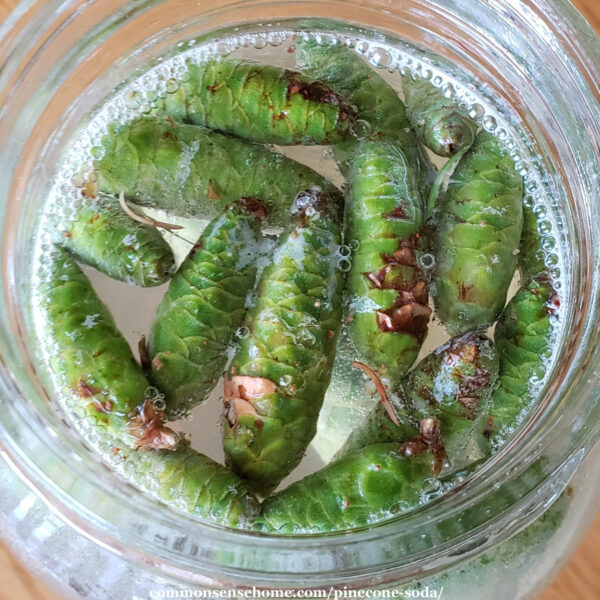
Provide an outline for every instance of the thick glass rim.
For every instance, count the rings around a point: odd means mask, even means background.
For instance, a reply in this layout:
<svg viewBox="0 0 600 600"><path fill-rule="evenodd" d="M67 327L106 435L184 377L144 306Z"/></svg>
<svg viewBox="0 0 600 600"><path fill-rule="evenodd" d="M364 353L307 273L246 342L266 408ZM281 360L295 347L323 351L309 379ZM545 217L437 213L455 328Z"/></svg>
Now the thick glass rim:
<svg viewBox="0 0 600 600"><path fill-rule="evenodd" d="M438 32L431 39L433 50L493 79L502 67L514 69L516 78L536 80L531 68L509 52L518 36L563 78L559 89L571 91L573 131L586 132L580 139L568 138L558 130L547 153L560 156L556 181L571 177L562 200L570 205L572 216L565 224L572 248L569 284L562 292L569 308L561 346L566 356L555 367L540 408L508 445L471 478L432 504L367 530L322 536L276 536L228 530L196 521L165 507L126 484L116 486L114 476L64 427L46 401L23 333L27 323L20 297L26 260L22 237L27 228L18 221L27 185L14 176L19 163L28 161L29 142L51 105L29 100L26 112L21 104L29 89L36 93L37 77L45 101L110 40L130 34L136 18L151 26L168 4L175 20L166 36L152 42L164 48L173 35L186 35L181 1L29 1L0 30L0 107L0 156L8 176L0 184L0 209L3 213L2 278L3 305L0 315L0 447L3 457L52 509L88 537L135 561L188 581L219 587L226 584L293 587L310 575L311 587L383 585L404 578L432 575L499 542L529 524L562 489L600 433L600 408L595 404L600 387L599 275L600 234L592 226L600 211L593 189L599 173L600 152L591 141L600 138L600 40L570 3L564 0L503 0L479 5L475 15L467 2L458 7L452 0L415 0L399 6L382 0L349 4L341 0L272 2L215 2L197 21L206 32L221 24L251 22L261 8L269 7L272 22L305 16L335 18L401 36L412 29L427 28L426 16L436 13ZM64 49L52 73L39 74L41 59L60 48ZM463 35L486 50L477 57L457 33L457 18ZM127 45L131 69L146 42ZM531 466L542 453L546 458L540 476L533 477ZM508 484L519 491L498 501Z"/></svg>

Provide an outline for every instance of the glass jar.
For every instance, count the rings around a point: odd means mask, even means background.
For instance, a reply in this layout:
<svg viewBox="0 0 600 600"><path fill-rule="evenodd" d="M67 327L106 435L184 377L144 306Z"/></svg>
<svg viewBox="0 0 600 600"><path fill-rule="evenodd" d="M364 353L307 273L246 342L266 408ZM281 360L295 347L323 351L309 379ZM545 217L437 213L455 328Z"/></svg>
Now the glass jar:
<svg viewBox="0 0 600 600"><path fill-rule="evenodd" d="M591 453L599 434L600 331L597 327L600 251L598 187L600 123L598 76L600 40L566 0L462 0L372 0L349 3L343 0L217 1L191 4L182 0L120 2L115 1L25 1L1 29L0 107L2 254L0 445L5 464L0 468L2 533L31 566L36 565L60 586L63 597L110 598L176 597L167 590L256 589L369 590L410 590L424 597L445 586L444 598L479 597L478 586L506 587L505 564L526 571L528 584L505 594L516 599L530 597L565 557L595 511L597 480ZM32 238L44 193L67 142L92 109L123 82L184 41L206 39L248 24L257 30L308 16L338 20L340 27L359 25L363 37L400 39L433 52L449 71L460 69L496 105L509 112L523 143L532 147L546 178L567 251L561 292L565 326L559 341L560 355L532 415L500 453L450 493L427 506L369 530L328 536L278 537L227 530L199 522L163 506L117 478L83 443L50 403L35 353L28 299ZM539 517L559 497L558 518Z"/></svg>

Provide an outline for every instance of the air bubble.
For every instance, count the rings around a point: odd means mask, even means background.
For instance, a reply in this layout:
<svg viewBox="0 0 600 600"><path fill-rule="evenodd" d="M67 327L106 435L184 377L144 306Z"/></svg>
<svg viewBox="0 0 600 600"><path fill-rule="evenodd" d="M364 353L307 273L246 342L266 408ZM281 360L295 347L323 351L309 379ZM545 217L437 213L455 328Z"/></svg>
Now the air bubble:
<svg viewBox="0 0 600 600"><path fill-rule="evenodd" d="M235 334L237 338L242 339L246 339L250 335L250 331L248 327L244 326L242 326L237 329Z"/></svg>
<svg viewBox="0 0 600 600"><path fill-rule="evenodd" d="M546 258L546 265L550 267L556 267L559 263L559 258L556 254L552 253L553 254L549 254Z"/></svg>
<svg viewBox="0 0 600 600"><path fill-rule="evenodd" d="M438 75L433 78L432 82L436 87L440 87L443 82L443 78L440 76Z"/></svg>
<svg viewBox="0 0 600 600"><path fill-rule="evenodd" d="M271 46L276 47L280 46L283 42L285 38L281 36L275 34L270 37L269 42Z"/></svg>
<svg viewBox="0 0 600 600"><path fill-rule="evenodd" d="M374 382L370 379L369 380L365 381L364 388L364 393L370 396L374 396L377 392L377 387L376 387Z"/></svg>
<svg viewBox="0 0 600 600"><path fill-rule="evenodd" d="M546 251L550 251L555 248L556 243L555 239L551 237L547 236L546 236L542 238L541 243L542 248Z"/></svg>
<svg viewBox="0 0 600 600"><path fill-rule="evenodd" d="M520 161L515 164L515 168L517 172L520 176L525 177L528 173L528 167L526 162L524 161Z"/></svg>
<svg viewBox="0 0 600 600"><path fill-rule="evenodd" d="M442 87L442 93L446 98L451 99L455 97L455 89L453 85L449 83Z"/></svg>
<svg viewBox="0 0 600 600"><path fill-rule="evenodd" d="M490 132L494 132L497 128L498 127L497 120L492 116L487 116L483 121L482 126L483 124L484 130L485 129Z"/></svg>
<svg viewBox="0 0 600 600"><path fill-rule="evenodd" d="M551 222L546 220L547 221L541 221L538 225L538 232L542 235L549 234L552 230L552 226Z"/></svg>
<svg viewBox="0 0 600 600"><path fill-rule="evenodd" d="M357 239L352 239L351 241L350 239L349 245L352 251L357 251L360 247L360 241Z"/></svg>
<svg viewBox="0 0 600 600"><path fill-rule="evenodd" d="M175 79L171 78L167 80L165 88L167 93L171 94L177 92L180 86L179 82Z"/></svg>
<svg viewBox="0 0 600 600"><path fill-rule="evenodd" d="M279 383L280 387L288 387L293 383L293 379L292 376L288 375L284 375L280 378Z"/></svg>
<svg viewBox="0 0 600 600"><path fill-rule="evenodd" d="M266 39L263 37L257 37L254 41L253 45L255 49L262 49L266 47L267 43Z"/></svg>
<svg viewBox="0 0 600 600"><path fill-rule="evenodd" d="M140 92L136 91L132 91L127 94L125 101L127 107L134 109L138 108L140 104L141 96Z"/></svg>
<svg viewBox="0 0 600 600"><path fill-rule="evenodd" d="M554 268L550 270L550 274L553 279L555 280L559 280L561 276L561 272L559 268Z"/></svg>
<svg viewBox="0 0 600 600"><path fill-rule="evenodd" d="M435 265L435 256L430 253L425 253L418 257L417 261L422 270L431 270Z"/></svg>
<svg viewBox="0 0 600 600"><path fill-rule="evenodd" d="M216 48L216 53L222 57L227 56L230 52L230 50L229 46L225 43L219 43Z"/></svg>
<svg viewBox="0 0 600 600"><path fill-rule="evenodd" d="M308 206L305 211L304 210L306 216L311 217L313 217L317 215L317 212L314 206Z"/></svg>
<svg viewBox="0 0 600 600"><path fill-rule="evenodd" d="M367 42L363 41L359 41L356 45L356 49L357 53L362 54L364 54L363 55L367 53L369 49L369 45Z"/></svg>
<svg viewBox="0 0 600 600"><path fill-rule="evenodd" d="M531 196L525 196L523 200L523 205L524 203L525 208L532 209L535 205L535 198Z"/></svg>
<svg viewBox="0 0 600 600"><path fill-rule="evenodd" d="M542 204L535 206L534 211L535 216L540 220L546 217L547 213L546 211L546 207Z"/></svg>
<svg viewBox="0 0 600 600"><path fill-rule="evenodd" d="M351 249L349 245L343 245L339 247L337 253L338 251L339 256L344 257L349 257L351 253Z"/></svg>
<svg viewBox="0 0 600 600"><path fill-rule="evenodd" d="M370 124L366 121L359 118L354 124L352 128L352 134L356 139L361 140L367 138L371 133L371 128Z"/></svg>
<svg viewBox="0 0 600 600"><path fill-rule="evenodd" d="M483 106L477 103L476 103L471 106L468 113L469 115L472 119L480 119L484 116L485 112Z"/></svg>
<svg viewBox="0 0 600 600"><path fill-rule="evenodd" d="M343 259L339 261L338 266L339 268L342 272L346 272L350 271L351 267L351 261L347 259Z"/></svg>
<svg viewBox="0 0 600 600"><path fill-rule="evenodd" d="M85 184L86 180L85 176L83 173L79 172L75 173L71 179L71 182L75 187L80 188Z"/></svg>
<svg viewBox="0 0 600 600"><path fill-rule="evenodd" d="M538 183L534 180L530 181L528 181L525 186L526 192L532 194L536 192L538 188Z"/></svg>

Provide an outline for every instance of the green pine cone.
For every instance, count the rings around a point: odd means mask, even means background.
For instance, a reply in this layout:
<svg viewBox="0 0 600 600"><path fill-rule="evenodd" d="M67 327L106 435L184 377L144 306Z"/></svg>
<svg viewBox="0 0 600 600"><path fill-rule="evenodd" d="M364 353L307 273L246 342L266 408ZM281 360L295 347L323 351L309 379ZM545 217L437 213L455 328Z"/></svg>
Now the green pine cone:
<svg viewBox="0 0 600 600"><path fill-rule="evenodd" d="M147 287L161 285L167 281L175 269L174 257L171 249L156 228L139 223L127 215L119 205L118 201L104 197L95 200L92 204L84 206L77 210L64 235L63 246L82 262L95 268L113 278L136 286Z"/></svg>
<svg viewBox="0 0 600 600"><path fill-rule="evenodd" d="M254 286L257 268L255 263L260 239L260 227L258 218L262 213L260 201L246 200L231 206L207 226L198 242L171 281L169 288L158 308L149 339L149 353L152 360L150 379L165 395L165 415L171 420L186 414L194 406L204 401L215 385L226 364L228 347L233 340L235 332L241 325L246 311L246 298Z"/></svg>
<svg viewBox="0 0 600 600"><path fill-rule="evenodd" d="M149 492L169 506L216 524L236 528L249 528L259 511L259 502L244 482L228 469L194 450L182 441L176 451L139 450L130 452L125 455L125 472L135 485Z"/></svg>
<svg viewBox="0 0 600 600"><path fill-rule="evenodd" d="M405 374L417 358L422 343L426 336L431 310L428 305L428 294L424 275L417 262L423 216L422 204L417 189L414 173L404 153L394 142L374 139L361 142L356 149L351 165L347 206L348 220L348 238L358 246L352 257L352 265L348 276L351 316L349 331L355 346L366 362L382 376L397 380Z"/></svg>
<svg viewBox="0 0 600 600"><path fill-rule="evenodd" d="M436 265L432 288L437 315L451 334L455 335L492 324L504 307L507 292L515 271L523 222L522 209L523 181L516 171L512 159L502 151L496 138L489 133L481 132L473 146L459 164L441 201L437 218L436 245Z"/></svg>
<svg viewBox="0 0 600 600"><path fill-rule="evenodd" d="M63 250L57 248L52 258L50 277L40 285L40 307L46 322L46 336L52 347L50 366L69 397L68 401L75 412L84 414L85 425L114 438L121 444L131 447L173 448L177 439L172 431L162 426L161 415L156 413L145 397L150 385L133 356L129 345L118 330L110 313L94 291L88 279L70 256Z"/></svg>
<svg viewBox="0 0 600 600"><path fill-rule="evenodd" d="M155 111L181 122L202 126L232 134L254 142L284 145L301 144L332 144L340 141L348 136L355 118L354 108L345 100L322 83L298 73L245 60L206 61L198 64L188 60L185 76L174 93L169 93Z"/></svg>
<svg viewBox="0 0 600 600"><path fill-rule="evenodd" d="M123 126L115 125L103 140L104 156L94 163L100 191L113 194L123 193L134 202L142 206L160 208L180 216L191 217L214 217L228 205L243 197L260 198L266 205L269 224L286 225L289 220L289 209L296 195L308 187L317 186L330 193L338 193L334 186L313 170L267 148L199 127L149 117L139 119Z"/></svg>
<svg viewBox="0 0 600 600"><path fill-rule="evenodd" d="M407 159L410 169L414 172L422 197L427 197L429 188L435 178L435 170L412 129L406 111L406 107L393 88L352 50L338 43L326 45L320 45L313 39L298 37L295 42L296 62L300 69L328 85L343 97L348 99L357 108L358 118L368 123L371 135L379 137L384 136L398 142ZM357 143L356 139L350 138L336 145L334 152L343 174L346 174Z"/></svg>
<svg viewBox="0 0 600 600"><path fill-rule="evenodd" d="M342 310L341 292L342 280L338 252L341 241L341 206L336 199L316 191L310 190L297 198L292 211L292 224L282 236L273 256L273 261L264 271L258 287L258 298L247 314L245 323L250 335L243 340L229 370L225 387L224 447L228 464L241 476L248 479L262 492L270 491L299 463L307 446L315 435L318 416L331 375Z"/></svg>
<svg viewBox="0 0 600 600"><path fill-rule="evenodd" d="M340 458L370 444L407 441L417 436L422 419L439 419L441 439L447 458L444 473L467 467L471 459L476 460L489 452L484 435L489 412L491 395L498 379L499 359L493 343L483 334L475 332L451 340L427 356L394 387L398 397L391 396L390 400L398 416L399 425L394 424L383 404L378 404L364 421L348 438L335 458ZM473 441L480 451L472 457L467 447L469 440Z"/></svg>
<svg viewBox="0 0 600 600"><path fill-rule="evenodd" d="M442 90L434 86L430 81L421 79L416 82L411 76L407 76L402 79L408 118L419 139L431 150L439 156L449 157L472 145L477 133L477 124L460 110L456 101L446 98Z"/></svg>
<svg viewBox="0 0 600 600"><path fill-rule="evenodd" d="M526 279L546 271L545 258L545 254L543 249L541 236L538 230L538 220L535 214L531 208L524 207L523 213L524 217L523 228L520 247L519 258L519 264L522 276Z"/></svg>
<svg viewBox="0 0 600 600"><path fill-rule="evenodd" d="M491 445L496 449L502 446L526 416L536 398L531 379L543 380L545 368L552 347L553 323L560 302L547 274L540 274L529 281L514 297L507 305L496 327L495 338L500 360L500 376L497 388L492 396L489 431Z"/></svg>
<svg viewBox="0 0 600 600"><path fill-rule="evenodd" d="M418 457L405 456L400 444L380 444L366 447L327 466L321 470L291 485L263 502L261 513L255 523L255 529L265 532L287 534L310 534L334 532L366 527L413 509L425 502L432 475L432 461L428 453Z"/></svg>

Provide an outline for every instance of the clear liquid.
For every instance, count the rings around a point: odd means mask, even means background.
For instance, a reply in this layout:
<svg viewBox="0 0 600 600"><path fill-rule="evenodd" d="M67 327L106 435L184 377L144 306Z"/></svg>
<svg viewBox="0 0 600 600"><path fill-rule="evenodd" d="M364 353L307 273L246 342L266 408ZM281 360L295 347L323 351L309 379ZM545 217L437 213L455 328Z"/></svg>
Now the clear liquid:
<svg viewBox="0 0 600 600"><path fill-rule="evenodd" d="M208 44L198 45L192 40L180 45L180 53L167 58L141 76L125 84L92 115L66 153L64 161L58 169L40 220L35 250L33 288L47 277L44 258L52 244L59 240L65 223L84 200L81 191L87 182L93 181L93 160L101 155L100 140L107 132L107 125L114 121L126 121L151 112L155 100L176 91L185 72L186 60L200 61L216 57L247 58L268 64L294 69L293 31L250 32L220 39ZM324 44L339 40L357 52L401 95L401 74L428 78L449 96L459 99L481 127L497 135L509 151L525 181L526 194L525 203L539 218L538 229L543 235L542 244L555 287L560 288L564 254L555 236L558 221L553 214L550 200L544 195L543 174L536 172L533 161L511 126L494 106L487 103L473 86L467 86L434 67L430 57L421 56L402 45L377 44L353 35L339 36L312 32ZM363 374L349 366L358 359L346 335L341 334L334 371L318 424L318 432L299 467L282 483L282 487L320 468L330 460L353 428L359 424L378 400L373 387ZM99 295L109 307L119 327L137 354L138 339L147 334L166 286L141 289L113 280L91 268L83 267ZM194 447L218 461L223 461L220 426L222 386L220 381L206 402L193 410L189 418L175 424L175 428L189 435ZM280 152L313 168L341 187L344 181L330 152L326 147L276 147ZM160 211L146 210L147 215L185 226L176 235L165 233L180 263L208 220L175 218ZM446 341L449 335L435 318L431 324L419 360ZM45 323L34 309L38 334L43 343ZM66 410L65 391L55 384L55 396ZM509 293L509 299L519 287L519 279L516 275ZM445 161L431 154L432 160L440 167ZM50 353L52 346L46 340L40 347ZM544 382L532 382L533 393Z"/></svg>

